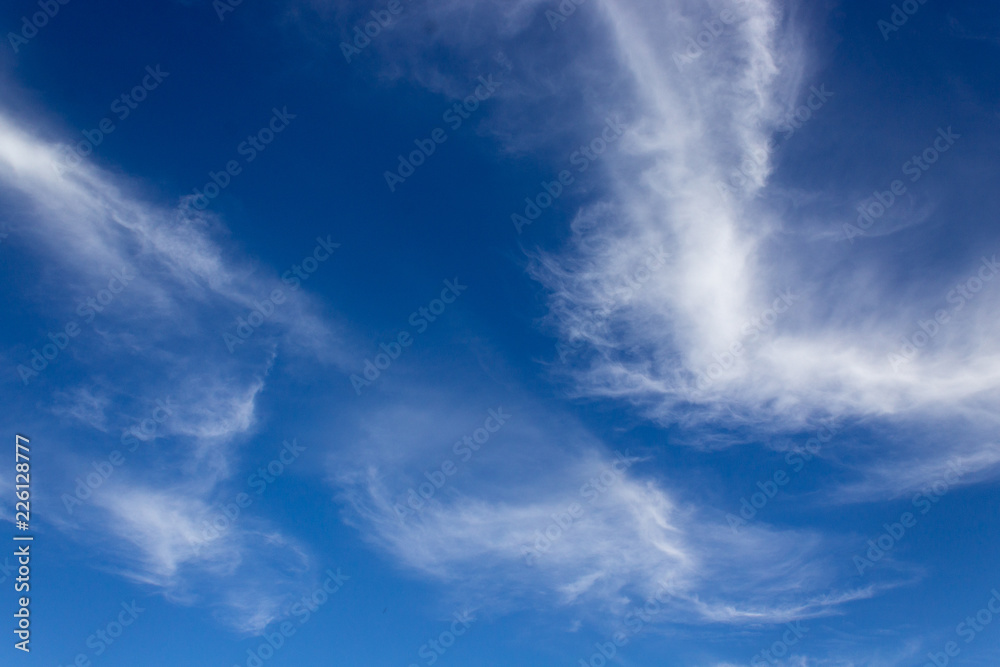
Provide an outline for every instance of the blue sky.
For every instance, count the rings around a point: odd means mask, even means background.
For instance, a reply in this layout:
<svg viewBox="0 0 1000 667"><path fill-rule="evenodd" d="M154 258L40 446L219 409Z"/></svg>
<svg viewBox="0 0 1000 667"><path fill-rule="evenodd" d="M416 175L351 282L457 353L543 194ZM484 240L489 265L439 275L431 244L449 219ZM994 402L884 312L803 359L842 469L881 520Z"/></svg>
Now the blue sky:
<svg viewBox="0 0 1000 667"><path fill-rule="evenodd" d="M420 0L104 3L14 1L0 9L0 267L5 315L0 330L4 432L30 437L32 453L31 653L15 650L10 629L3 665L356 665L801 667L995 665L1000 648L997 506L1000 277L997 55L1000 12L992 3L583 0L425 3ZM2 519L15 535L13 455L1 467ZM4 609L16 610L12 554L0 559Z"/></svg>

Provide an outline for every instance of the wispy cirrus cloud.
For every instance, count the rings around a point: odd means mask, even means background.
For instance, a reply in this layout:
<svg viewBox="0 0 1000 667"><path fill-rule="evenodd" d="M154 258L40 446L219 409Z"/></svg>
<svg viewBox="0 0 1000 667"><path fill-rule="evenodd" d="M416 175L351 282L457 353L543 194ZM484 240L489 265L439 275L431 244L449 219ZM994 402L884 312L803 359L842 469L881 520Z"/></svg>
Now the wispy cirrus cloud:
<svg viewBox="0 0 1000 667"><path fill-rule="evenodd" d="M424 8L422 18L434 21L440 46L464 57L490 55L478 43L503 44L512 61L533 63L506 83L497 108L486 121L502 149L552 154L554 167L566 152L558 147L589 139L596 120L615 110L625 116L626 134L590 173L563 245L528 251L527 271L549 295L549 312L541 324L564 344L585 347L566 364L551 364L571 397L624 400L657 424L686 428L685 443L703 443L698 434L718 427L746 429L730 443L800 432L817 419L860 420L916 432L933 421L965 421L947 442L924 433L886 449L834 443L828 460L857 477L829 494L830 503L887 498L927 481L950 455L975 463L981 478L992 473L994 416L988 412L1000 385L1000 345L987 324L1000 307L1000 292L984 292L900 371L888 363L901 339L944 304L952 284L977 270L978 257L949 266L948 277L900 291L892 262L815 229L841 227L840 211L854 212L858 194L836 186L823 193L797 192L798 200L823 199L822 221L799 225L794 207L778 206L790 186L774 182L776 164L769 140L809 92L810 54L793 5L763 0L712 3L603 0L583 5L558 32L542 30L543 6L523 2L517 10L536 19L518 24L518 41L488 29L492 8L460 3ZM611 608L639 583L670 578L678 608L721 623L768 622L827 613L844 602L874 595L881 589L847 590L822 563L823 537L758 527L735 539L678 499L661 480L628 477L581 526L588 538L569 538L531 573L518 569L519 547L532 533L528 527L561 509L550 490L571 484L588 455L607 462L602 445L577 443L576 453L546 468L546 481L517 479L518 494L480 487L435 500L415 519L401 522L392 510L401 454L371 457L338 477L357 519L376 544L408 567L439 578L483 582L503 571L519 591L543 591L563 603L591 596ZM420 56L416 37L421 23L400 24L394 40L392 73L449 95L460 92L459 78ZM735 581L719 595L730 554L773 553L743 588ZM619 285L651 248L663 249L667 263L625 299L618 298ZM696 57L679 57L724 11L728 20ZM742 190L725 192L722 184L748 161L755 166ZM911 221L894 223L893 230L919 230ZM922 221L933 207L926 204L912 209ZM779 582L766 579L774 571L794 573ZM619 548L621 535L631 535L627 556ZM549 113L530 118L544 99Z"/></svg>
<svg viewBox="0 0 1000 667"><path fill-rule="evenodd" d="M557 364L553 370L567 378L571 396L626 399L655 421L699 428L722 422L752 426L759 433L798 431L815 418L891 417L895 423L957 418L973 420L968 441L951 443L959 451L991 446L982 434L996 423L987 410L1000 388L1000 347L986 324L1000 308L1000 293L977 273L993 256L972 250L966 262L953 262L946 276L900 292L898 282L879 277L897 270L894 259L863 253L840 240L801 236L790 211L769 206L774 166L768 143L780 122L799 101L808 55L791 9L766 0L716 4L711 9L677 2L664 9L639 2L599 2L602 25L618 67L606 77L634 82L627 102L630 124L619 150L603 159L600 169L609 182L596 202L577 211L573 234L562 248L537 252L528 270L550 294L550 312L544 323L566 344L584 344L589 353L576 355L569 367ZM671 259L626 301L610 299L621 278L651 248L663 248ZM678 65L674 57L723 9L734 17L699 55ZM720 185L747 160L757 165L742 191L724 193ZM943 309L952 319L927 341L918 327ZM896 365L889 361L907 349L902 337L921 343L919 353ZM855 194L833 188L828 195L844 199L840 208L853 210ZM957 297L966 283L977 290L976 298ZM920 455L922 444L907 451L907 456Z"/></svg>
<svg viewBox="0 0 1000 667"><path fill-rule="evenodd" d="M0 115L0 183L4 198L23 212L13 232L14 242L33 260L39 309L59 333L72 321L79 330L44 369L32 366L27 350L50 343L45 333L24 332L23 348L7 359L37 371L18 387L25 396L44 396L58 377L55 411L61 421L43 428L74 433L72 447L63 447L61 484L46 488L53 507L63 508L60 490L72 495L79 479L95 472L90 461L107 459L108 444L126 453L118 435L149 417L159 404L170 410L142 440L143 447L92 491L93 497L70 516L54 512L49 521L97 552L104 548L89 536L105 535L115 547L108 553L109 568L134 580L153 585L173 600L214 605L224 623L254 633L285 612L291 590L306 589L311 562L307 549L265 523L246 516L223 540L206 540L204 524L239 459L239 445L254 435L260 395L278 350L336 367L342 361L340 329L320 312L308 295L294 291L238 356L227 352L221 335L281 283L276 275L267 276L220 242L221 221L186 205L171 206L152 201L133 183L89 163L67 172L56 169L59 144L41 138L38 130L2 111Z"/></svg>
<svg viewBox="0 0 1000 667"><path fill-rule="evenodd" d="M720 516L688 502L636 454L609 451L579 426L521 403L503 407L514 416L467 463L459 465L462 441L458 435L482 418L464 402L424 390L419 411L408 410L406 400L365 410L364 423L383 425L375 429L359 426L352 449L330 456L330 480L348 507L344 518L405 570L451 584L464 603L501 610L544 602L586 615L600 611L620 618L634 601L644 599L665 586L668 593L661 620L685 623L764 624L831 614L846 603L875 595L879 587L842 588L840 564L823 556L828 539L815 532L757 527L734 533ZM409 488L424 494L410 505ZM436 471L453 469L457 472L435 477Z"/></svg>

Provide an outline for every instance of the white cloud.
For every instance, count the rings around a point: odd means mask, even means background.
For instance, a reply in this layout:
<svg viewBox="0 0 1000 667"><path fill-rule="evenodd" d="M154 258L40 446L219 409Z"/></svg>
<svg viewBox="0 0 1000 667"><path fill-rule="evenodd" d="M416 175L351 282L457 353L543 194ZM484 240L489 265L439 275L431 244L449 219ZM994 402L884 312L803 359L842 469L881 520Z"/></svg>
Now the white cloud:
<svg viewBox="0 0 1000 667"><path fill-rule="evenodd" d="M1000 291L989 284L959 312L945 300L954 283L976 277L980 264L979 254L903 294L885 275L894 259L864 253L842 240L797 237L796 221L773 209L761 195L770 187L772 168L765 146L777 123L797 100L807 58L794 24L775 3L764 0L714 4L712 11L731 10L738 18L695 59L678 65L675 58L714 16L688 2L664 6L630 0L599 3L619 68L596 75L632 81L629 130L620 147L600 163L610 182L602 199L579 210L565 248L535 253L529 270L551 295L547 326L566 344L585 347L565 365L554 363L553 372L569 377L571 395L628 399L653 421L696 427L722 423L751 426L762 434L800 430L818 418L892 418L913 423L957 417L975 420L981 434L997 422L986 406L994 404L1000 384L1000 342L988 326L1000 309ZM649 250L660 246L671 256L666 265L626 299L614 298L616 288ZM911 360L894 369L888 355L901 352L901 336L911 336L941 308L953 316ZM761 165L744 191L724 195L718 186L748 158ZM978 434L972 440L946 443L970 457L969 448L992 447ZM790 292L795 303L773 310L777 297ZM921 455L919 443L903 456Z"/></svg>
<svg viewBox="0 0 1000 667"><path fill-rule="evenodd" d="M504 407L515 416L469 460L463 463L450 446L464 428L451 426L456 416L465 415L466 429L477 422L477 412L452 399L439 405L425 390L418 419L406 420L407 410L389 406L364 414L364 422L384 425L357 438L354 451L331 455L331 479L350 508L344 516L370 541L407 570L449 583L464 604L502 608L545 601L587 614L599 610L621 616L631 604L651 596L663 585L669 592L662 620L705 623L762 624L830 614L843 603L872 596L876 588L837 591L839 565L825 557L826 539L806 531L777 531L755 525L735 533L720 519L683 502L681 493L668 491L639 457L627 453L612 454L572 422L521 405ZM447 460L458 466L454 476L438 478L438 488L426 474L441 469ZM409 488L428 497L410 502Z"/></svg>
<svg viewBox="0 0 1000 667"><path fill-rule="evenodd" d="M161 589L172 600L213 605L225 622L243 631L256 632L283 613L291 593L305 586L310 564L305 549L266 524L246 516L220 540L204 540L202 522L215 516L212 503L238 459L237 446L253 434L265 379L278 351L335 366L343 359L341 340L306 293L286 290L287 299L238 354L228 353L221 334L282 282L272 273L253 270L218 243L220 222L181 203L176 209L148 201L123 179L86 162L64 173L55 168L60 149L0 110L0 180L6 200L22 208L12 236L27 256L37 260L35 293L52 295L33 302L50 321L78 323L81 331L54 364L26 390L43 393L69 367L55 414L74 417L72 435L62 444L63 492L73 493L75 477L92 473L91 460L107 461L109 440L117 447L122 428L131 428L154 415L159 400L170 405L169 417L157 420L155 435L142 438L147 447L126 457L127 470L116 471L71 517L60 514L63 502L53 485L50 500L61 509L48 520L95 551L102 548L91 535L107 535L115 547L107 553L107 568ZM77 305L108 287L110 277L128 265L134 278L118 278L114 299L88 321ZM160 438L171 446L154 448L148 444ZM134 460L144 456L156 464L146 467ZM54 443L60 423L50 424ZM81 384L75 371L82 369L87 380Z"/></svg>
<svg viewBox="0 0 1000 667"><path fill-rule="evenodd" d="M209 527L221 516L221 509L209 505L188 487L156 490L117 484L109 492L95 496L95 502L103 512L100 522L120 551L115 564L123 564L122 574L137 581L159 587L168 598L180 603L197 604L215 609L219 619L243 633L259 633L270 623L287 615L292 600L309 591L311 560L302 545L244 514L219 533L211 533Z"/></svg>

